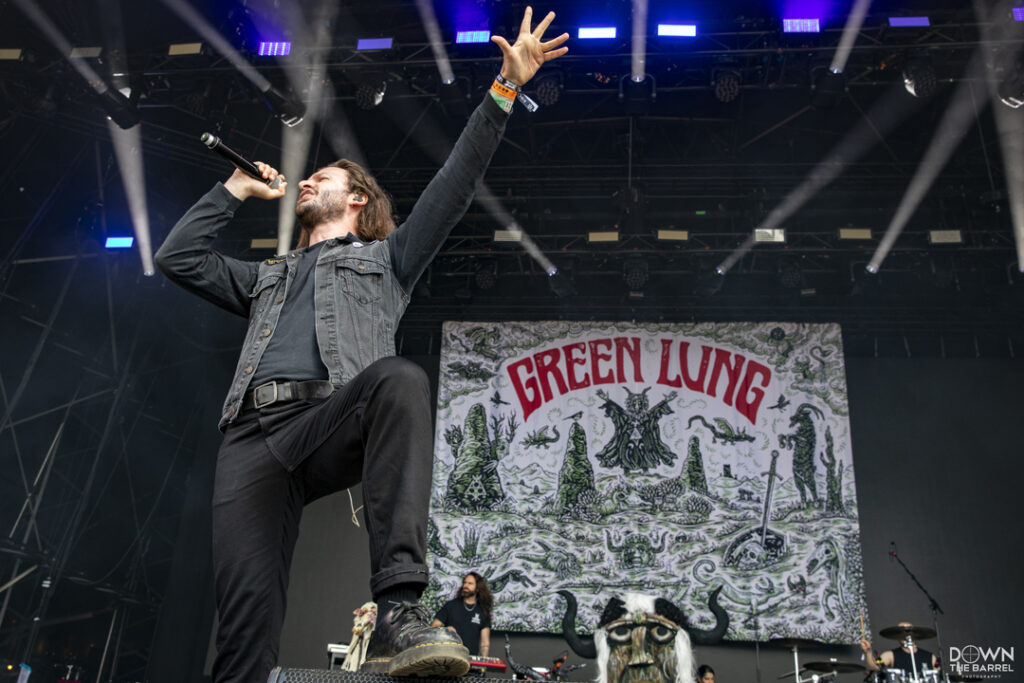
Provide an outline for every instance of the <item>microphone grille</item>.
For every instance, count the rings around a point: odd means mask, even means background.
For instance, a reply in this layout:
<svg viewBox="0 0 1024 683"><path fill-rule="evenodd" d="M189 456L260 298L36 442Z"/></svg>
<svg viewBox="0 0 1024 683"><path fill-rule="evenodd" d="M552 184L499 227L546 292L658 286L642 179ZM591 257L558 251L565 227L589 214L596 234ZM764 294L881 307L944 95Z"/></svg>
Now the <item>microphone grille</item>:
<svg viewBox="0 0 1024 683"><path fill-rule="evenodd" d="M208 133L203 133L201 137L201 141L208 147L212 149L219 144L219 139L215 135Z"/></svg>

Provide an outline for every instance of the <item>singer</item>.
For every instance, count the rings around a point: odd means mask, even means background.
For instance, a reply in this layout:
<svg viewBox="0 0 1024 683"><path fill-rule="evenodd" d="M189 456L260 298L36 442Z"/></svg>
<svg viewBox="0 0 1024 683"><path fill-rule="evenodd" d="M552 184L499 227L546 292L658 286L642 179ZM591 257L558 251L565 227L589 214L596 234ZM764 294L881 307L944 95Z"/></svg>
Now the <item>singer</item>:
<svg viewBox="0 0 1024 683"><path fill-rule="evenodd" d="M396 228L390 199L367 172L351 161L341 160L302 180L295 213L302 230L298 247L283 257L248 263L212 250L213 238L246 198L279 199L286 192L237 171L198 201L173 228L155 257L161 272L187 290L250 321L219 424L225 436L218 455L213 507L213 551L219 624L213 678L216 683L265 681L277 659L290 565L304 504L362 481L371 568L370 588L379 613L363 670L394 675L462 676L469 669L468 652L453 632L430 625L430 616L417 600L429 578L425 562L426 530L433 455L428 382L424 371L395 355L394 333L415 284L467 208L501 138L517 92L548 61L566 53L567 34L542 41L555 13L549 13L532 31L532 10L527 6L515 44L494 36L503 58L499 76L470 119L446 162L423 192L405 222ZM276 169L259 162L262 179L277 179Z"/></svg>

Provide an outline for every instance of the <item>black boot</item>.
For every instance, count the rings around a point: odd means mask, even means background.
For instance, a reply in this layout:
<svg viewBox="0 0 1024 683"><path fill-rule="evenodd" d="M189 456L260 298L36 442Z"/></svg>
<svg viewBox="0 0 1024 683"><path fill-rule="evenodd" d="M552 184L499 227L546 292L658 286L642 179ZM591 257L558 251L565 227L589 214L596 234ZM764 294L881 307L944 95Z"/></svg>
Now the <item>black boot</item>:
<svg viewBox="0 0 1024 683"><path fill-rule="evenodd" d="M401 602L377 617L376 626L370 638L365 661L359 671L374 673L384 673L394 676L458 677L469 671L469 654L458 635L445 627L432 627L430 616L419 603Z"/></svg>

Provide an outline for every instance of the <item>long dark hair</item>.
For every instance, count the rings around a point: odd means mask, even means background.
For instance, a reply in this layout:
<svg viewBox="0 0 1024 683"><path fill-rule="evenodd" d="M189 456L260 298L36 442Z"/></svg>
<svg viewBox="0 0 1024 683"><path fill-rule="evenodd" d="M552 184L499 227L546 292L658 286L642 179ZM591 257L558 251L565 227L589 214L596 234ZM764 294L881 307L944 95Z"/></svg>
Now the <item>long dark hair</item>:
<svg viewBox="0 0 1024 683"><path fill-rule="evenodd" d="M697 670L697 682L700 683L706 673L710 673L714 675L715 673L714 669L708 665L701 665Z"/></svg>
<svg viewBox="0 0 1024 683"><path fill-rule="evenodd" d="M396 229L393 203L390 196L365 169L355 162L345 159L339 159L328 166L342 169L348 173L348 192L357 192L367 197L367 202L358 215L356 233L360 240L367 242L384 240L386 236ZM310 230L303 228L296 248L303 248L309 245Z"/></svg>
<svg viewBox="0 0 1024 683"><path fill-rule="evenodd" d="M486 580L483 576L476 572L472 571L466 574L463 578L463 582L466 576L471 576L475 579L477 591L477 603L489 621L491 618L494 600ZM461 598L461 584L456 591L454 597Z"/></svg>

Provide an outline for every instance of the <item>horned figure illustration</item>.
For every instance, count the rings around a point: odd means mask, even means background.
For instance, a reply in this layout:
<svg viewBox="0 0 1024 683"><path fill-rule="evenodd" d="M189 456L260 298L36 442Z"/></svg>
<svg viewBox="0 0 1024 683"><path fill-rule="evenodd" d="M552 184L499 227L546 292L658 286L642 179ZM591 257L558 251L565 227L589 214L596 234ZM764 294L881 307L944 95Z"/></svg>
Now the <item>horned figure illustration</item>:
<svg viewBox="0 0 1024 683"><path fill-rule="evenodd" d="M621 597L614 597L606 604L591 642L585 642L576 633L574 627L578 606L575 596L567 590L558 591L568 602L562 622L563 635L570 647L581 657L599 660L597 683L689 683L696 678L692 644L714 644L721 641L729 627L729 616L717 601L720 587L709 595L708 606L717 619L712 630L702 630L691 627L686 617L679 608L667 600L637 593L627 593Z"/></svg>

